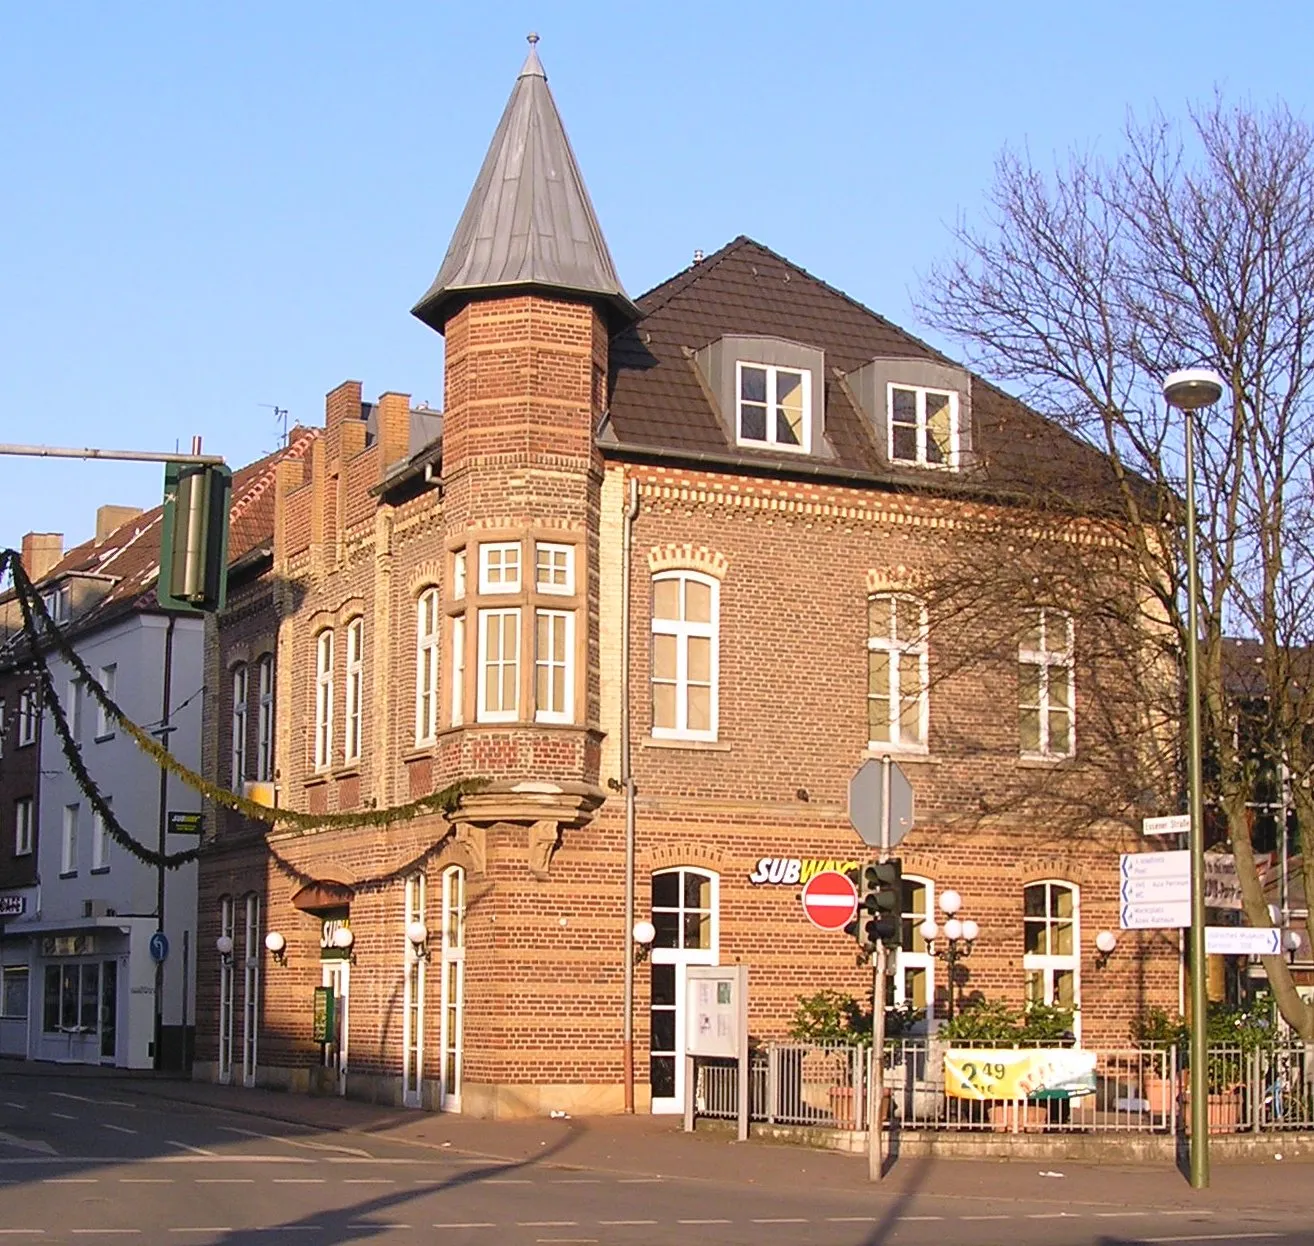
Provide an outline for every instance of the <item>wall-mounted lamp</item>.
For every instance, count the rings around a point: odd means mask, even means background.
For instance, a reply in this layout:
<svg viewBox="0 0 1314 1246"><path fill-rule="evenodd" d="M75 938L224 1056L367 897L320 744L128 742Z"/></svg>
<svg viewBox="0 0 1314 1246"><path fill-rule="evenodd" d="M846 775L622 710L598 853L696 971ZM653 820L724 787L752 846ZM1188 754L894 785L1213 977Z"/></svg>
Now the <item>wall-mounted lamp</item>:
<svg viewBox="0 0 1314 1246"><path fill-rule="evenodd" d="M1302 944L1301 937L1297 930L1289 928L1283 931L1281 940L1283 949L1287 954L1289 962L1295 963L1296 955Z"/></svg>
<svg viewBox="0 0 1314 1246"><path fill-rule="evenodd" d="M215 947L224 966L231 966L234 947L232 938L225 934L218 937L215 942Z"/></svg>
<svg viewBox="0 0 1314 1246"><path fill-rule="evenodd" d="M334 948L347 953L346 958L350 963L355 964L355 957L352 950L354 943L354 934L348 926L338 926L334 931L332 937L332 944Z"/></svg>
<svg viewBox="0 0 1314 1246"><path fill-rule="evenodd" d="M283 935L278 931L274 930L267 933L264 940L265 947L278 965L286 965L286 941Z"/></svg>
<svg viewBox="0 0 1314 1246"><path fill-rule="evenodd" d="M416 958L420 960L428 959L429 954L427 943L428 933L426 924L419 918L408 923L406 930L406 937Z"/></svg>
<svg viewBox="0 0 1314 1246"><path fill-rule="evenodd" d="M1109 930L1102 930L1095 936L1095 945L1096 951L1095 964L1096 968L1104 968L1107 964L1110 957L1117 947L1118 941L1116 934Z"/></svg>
<svg viewBox="0 0 1314 1246"><path fill-rule="evenodd" d="M655 927L651 921L644 919L640 919L633 925L632 934L635 946L635 963L641 962L647 959L656 934Z"/></svg>

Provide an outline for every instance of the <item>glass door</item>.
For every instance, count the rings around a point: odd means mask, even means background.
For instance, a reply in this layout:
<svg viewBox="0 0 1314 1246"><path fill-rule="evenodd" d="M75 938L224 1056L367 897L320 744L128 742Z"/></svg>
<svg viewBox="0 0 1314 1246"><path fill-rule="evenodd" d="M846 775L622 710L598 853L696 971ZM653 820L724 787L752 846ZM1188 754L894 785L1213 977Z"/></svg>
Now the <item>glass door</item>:
<svg viewBox="0 0 1314 1246"><path fill-rule="evenodd" d="M678 1113L684 1110L684 1054L686 966L718 964L718 876L701 870L682 868L654 874L651 887L651 919L656 931L651 953L650 1008L650 1084L653 1113Z"/></svg>
<svg viewBox="0 0 1314 1246"><path fill-rule="evenodd" d="M100 1054L102 1063L112 1064L116 1061L117 1046L117 961L107 960L101 964L100 993Z"/></svg>

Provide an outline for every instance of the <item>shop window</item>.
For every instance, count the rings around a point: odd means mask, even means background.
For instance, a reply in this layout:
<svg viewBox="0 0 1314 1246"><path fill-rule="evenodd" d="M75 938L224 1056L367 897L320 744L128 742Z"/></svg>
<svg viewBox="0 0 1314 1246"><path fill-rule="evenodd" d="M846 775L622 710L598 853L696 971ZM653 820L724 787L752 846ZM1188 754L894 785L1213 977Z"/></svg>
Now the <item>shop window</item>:
<svg viewBox="0 0 1314 1246"><path fill-rule="evenodd" d="M26 1019L28 1015L29 1001L29 971L27 966L8 966L0 970L0 1015L7 1019Z"/></svg>

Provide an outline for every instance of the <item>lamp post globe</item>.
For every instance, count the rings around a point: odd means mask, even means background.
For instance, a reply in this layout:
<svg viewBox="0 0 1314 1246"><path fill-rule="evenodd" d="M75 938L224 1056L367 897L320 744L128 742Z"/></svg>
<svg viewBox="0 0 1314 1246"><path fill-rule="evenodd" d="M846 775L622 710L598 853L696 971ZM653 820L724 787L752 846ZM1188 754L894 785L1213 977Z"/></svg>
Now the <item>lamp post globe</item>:
<svg viewBox="0 0 1314 1246"><path fill-rule="evenodd" d="M945 914L951 916L957 913L962 905L961 897L957 891L948 888L941 894L940 907Z"/></svg>
<svg viewBox="0 0 1314 1246"><path fill-rule="evenodd" d="M1175 371L1163 380L1162 391L1164 399L1170 406L1183 411L1194 411L1213 405L1221 398L1224 388L1223 380L1217 372L1204 368L1192 368Z"/></svg>

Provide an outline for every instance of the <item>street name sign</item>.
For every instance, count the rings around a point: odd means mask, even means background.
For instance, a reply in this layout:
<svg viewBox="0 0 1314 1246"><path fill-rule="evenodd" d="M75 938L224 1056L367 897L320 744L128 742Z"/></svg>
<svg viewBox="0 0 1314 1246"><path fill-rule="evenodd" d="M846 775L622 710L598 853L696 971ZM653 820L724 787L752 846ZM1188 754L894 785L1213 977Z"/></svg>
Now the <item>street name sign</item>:
<svg viewBox="0 0 1314 1246"><path fill-rule="evenodd" d="M853 882L844 874L834 871L823 871L813 876L803 888L801 899L806 917L818 928L829 931L842 930L856 915L858 904L857 890Z"/></svg>
<svg viewBox="0 0 1314 1246"><path fill-rule="evenodd" d="M1191 827L1191 819L1189 814L1182 814L1156 817L1150 817L1144 818L1142 823L1143 835L1148 836L1189 834Z"/></svg>

